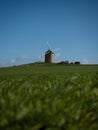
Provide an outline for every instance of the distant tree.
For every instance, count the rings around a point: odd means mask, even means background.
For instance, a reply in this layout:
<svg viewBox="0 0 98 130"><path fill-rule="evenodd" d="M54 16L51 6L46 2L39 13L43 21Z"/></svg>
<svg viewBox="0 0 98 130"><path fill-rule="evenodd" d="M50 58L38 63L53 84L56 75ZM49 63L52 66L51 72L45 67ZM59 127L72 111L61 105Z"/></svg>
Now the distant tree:
<svg viewBox="0 0 98 130"><path fill-rule="evenodd" d="M73 64L81 64L79 63L81 62L77 61Z"/></svg>

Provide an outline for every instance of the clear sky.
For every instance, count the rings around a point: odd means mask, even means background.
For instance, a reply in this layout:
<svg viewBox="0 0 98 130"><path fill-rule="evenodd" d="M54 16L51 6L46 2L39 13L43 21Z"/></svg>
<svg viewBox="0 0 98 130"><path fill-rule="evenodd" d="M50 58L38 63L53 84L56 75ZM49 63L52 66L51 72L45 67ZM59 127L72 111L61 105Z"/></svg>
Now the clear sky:
<svg viewBox="0 0 98 130"><path fill-rule="evenodd" d="M80 61L81 63L98 64L98 0L0 0L0 66L4 66L15 65L38 61L42 61L44 57L43 55L48 48L47 45L47 41L48 41L51 47L52 52L53 51L58 48L60 48L60 50L56 51L55 54L55 61L67 60L72 61Z"/></svg>

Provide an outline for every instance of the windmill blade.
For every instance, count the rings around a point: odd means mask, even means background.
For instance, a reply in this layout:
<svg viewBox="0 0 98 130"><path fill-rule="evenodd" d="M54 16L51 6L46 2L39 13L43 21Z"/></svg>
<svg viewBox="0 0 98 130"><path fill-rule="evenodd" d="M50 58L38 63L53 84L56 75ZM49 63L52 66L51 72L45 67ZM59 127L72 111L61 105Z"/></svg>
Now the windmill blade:
<svg viewBox="0 0 98 130"><path fill-rule="evenodd" d="M55 62L59 62L60 60L61 53L59 52L60 53L56 53L55 56Z"/></svg>
<svg viewBox="0 0 98 130"><path fill-rule="evenodd" d="M47 40L47 45L49 49L50 51L51 49L49 42Z"/></svg>
<svg viewBox="0 0 98 130"><path fill-rule="evenodd" d="M39 62L40 61L44 61L44 54L40 55L38 57Z"/></svg>
<svg viewBox="0 0 98 130"><path fill-rule="evenodd" d="M42 54L38 56L39 59L45 55L43 54Z"/></svg>
<svg viewBox="0 0 98 130"><path fill-rule="evenodd" d="M55 54L55 58L59 58L61 54L60 52Z"/></svg>
<svg viewBox="0 0 98 130"><path fill-rule="evenodd" d="M58 48L53 51L54 52L60 50L60 48Z"/></svg>

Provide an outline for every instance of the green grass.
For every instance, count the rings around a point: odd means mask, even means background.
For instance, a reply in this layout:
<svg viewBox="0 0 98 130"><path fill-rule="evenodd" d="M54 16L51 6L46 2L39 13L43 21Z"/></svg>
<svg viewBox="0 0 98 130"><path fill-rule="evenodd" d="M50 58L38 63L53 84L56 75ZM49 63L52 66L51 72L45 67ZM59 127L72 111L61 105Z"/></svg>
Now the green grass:
<svg viewBox="0 0 98 130"><path fill-rule="evenodd" d="M0 68L0 130L98 130L98 65L72 65L40 64L28 64L30 65L18 66L19 67Z"/></svg>

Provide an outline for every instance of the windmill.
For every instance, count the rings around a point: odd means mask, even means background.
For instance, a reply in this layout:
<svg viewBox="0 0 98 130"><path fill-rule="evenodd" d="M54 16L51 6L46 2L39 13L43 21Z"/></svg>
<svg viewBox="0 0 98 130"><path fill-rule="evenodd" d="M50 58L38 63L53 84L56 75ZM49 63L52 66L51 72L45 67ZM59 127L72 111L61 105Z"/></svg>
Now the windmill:
<svg viewBox="0 0 98 130"><path fill-rule="evenodd" d="M43 54L38 57L40 61L41 60L44 58L44 62L47 63L54 63L54 56L56 56L54 52L58 51L59 50L61 49L59 48L58 48L52 51L51 47L50 49L50 45L47 41L48 50L44 53L46 54Z"/></svg>
<svg viewBox="0 0 98 130"><path fill-rule="evenodd" d="M55 54L53 53L61 48L58 48L53 51L50 49L50 46L48 42L47 43L48 49L45 53L45 63L54 63L54 56Z"/></svg>

